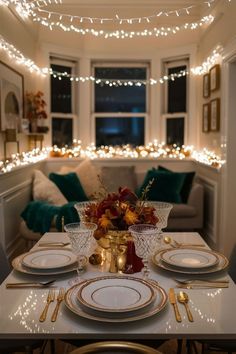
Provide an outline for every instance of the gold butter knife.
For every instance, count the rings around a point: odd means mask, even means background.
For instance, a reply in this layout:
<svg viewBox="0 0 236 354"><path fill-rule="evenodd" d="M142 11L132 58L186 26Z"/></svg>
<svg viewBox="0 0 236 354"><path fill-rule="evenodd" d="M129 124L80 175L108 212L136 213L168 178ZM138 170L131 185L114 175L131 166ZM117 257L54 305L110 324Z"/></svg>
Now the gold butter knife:
<svg viewBox="0 0 236 354"><path fill-rule="evenodd" d="M55 297L55 293L54 290L49 290L46 302L46 304L43 311L40 316L39 320L40 322L44 322L46 319L47 314L50 303L54 301Z"/></svg>
<svg viewBox="0 0 236 354"><path fill-rule="evenodd" d="M173 288L170 288L169 291L169 300L170 302L173 306L175 314L176 321L178 322L182 322L182 319L180 314L178 308L177 304L176 299L175 293Z"/></svg>

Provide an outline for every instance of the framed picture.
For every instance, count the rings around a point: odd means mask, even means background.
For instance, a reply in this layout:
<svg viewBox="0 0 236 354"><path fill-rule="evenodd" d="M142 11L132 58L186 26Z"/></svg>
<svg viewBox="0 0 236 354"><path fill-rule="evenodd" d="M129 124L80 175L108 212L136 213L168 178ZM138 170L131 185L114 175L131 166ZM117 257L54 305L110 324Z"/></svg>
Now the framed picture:
<svg viewBox="0 0 236 354"><path fill-rule="evenodd" d="M219 131L220 127L220 100L218 97L217 99L211 100L210 103L210 130L213 131Z"/></svg>
<svg viewBox="0 0 236 354"><path fill-rule="evenodd" d="M24 113L23 97L24 97L24 76L6 64L0 61L0 103L1 101L0 110L0 130L4 131L7 129L16 129L19 133L21 130L21 121L23 117Z"/></svg>
<svg viewBox="0 0 236 354"><path fill-rule="evenodd" d="M210 69L210 91L213 92L219 89L220 87L220 65L218 64L214 66Z"/></svg>
<svg viewBox="0 0 236 354"><path fill-rule="evenodd" d="M208 103L209 104L205 104L203 105L202 118L202 131L205 132L209 132L210 128L210 104Z"/></svg>
<svg viewBox="0 0 236 354"><path fill-rule="evenodd" d="M204 98L208 98L210 95L210 76L209 74L205 74L203 77L203 96Z"/></svg>

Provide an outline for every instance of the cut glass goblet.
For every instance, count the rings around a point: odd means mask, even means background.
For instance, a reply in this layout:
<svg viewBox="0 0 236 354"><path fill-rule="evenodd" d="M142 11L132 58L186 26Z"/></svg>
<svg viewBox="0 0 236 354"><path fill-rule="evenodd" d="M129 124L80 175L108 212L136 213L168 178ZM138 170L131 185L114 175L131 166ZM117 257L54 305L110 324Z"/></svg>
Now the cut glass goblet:
<svg viewBox="0 0 236 354"><path fill-rule="evenodd" d="M71 223L64 226L65 230L70 240L72 251L77 257L77 274L78 274L77 278L70 282L72 284L78 283L80 280L80 276L79 276L84 269L84 265L86 260L93 252L96 247L97 243L93 236L94 232L97 228L97 224L86 222L85 223L81 222L82 223Z"/></svg>
<svg viewBox="0 0 236 354"><path fill-rule="evenodd" d="M129 227L129 229L128 229L132 236L134 241L136 253L142 260L144 265L144 267L142 271L144 276L144 278L148 278L150 271L148 264L148 259L149 257L153 252L156 246L157 238L158 234L158 230L157 226L149 224L137 224Z"/></svg>

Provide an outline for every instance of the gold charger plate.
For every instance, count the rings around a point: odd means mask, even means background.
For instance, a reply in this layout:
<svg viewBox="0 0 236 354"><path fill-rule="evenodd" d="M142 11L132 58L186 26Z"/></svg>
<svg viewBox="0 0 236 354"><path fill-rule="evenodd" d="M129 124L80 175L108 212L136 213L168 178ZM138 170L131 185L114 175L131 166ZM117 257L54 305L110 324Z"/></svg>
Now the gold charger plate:
<svg viewBox="0 0 236 354"><path fill-rule="evenodd" d="M177 267L173 265L168 264L162 261L161 257L162 253L166 251L167 250L163 250L156 252L152 257L152 262L158 267L168 271L180 273L185 274L206 274L218 272L222 270L226 269L229 263L228 259L222 254L218 252L214 251L210 251L213 252L218 258L218 263L212 267L199 269L186 269ZM189 247L185 247L186 249L190 249ZM172 247L171 249L168 250L172 250Z"/></svg>
<svg viewBox="0 0 236 354"><path fill-rule="evenodd" d="M151 284L155 291L156 295L154 301L148 306L142 309L137 311L137 310L126 313L116 313L102 312L94 310L90 310L84 307L78 300L78 292L80 288L86 281L79 284L75 285L69 289L66 293L65 300L65 304L70 311L81 317L101 322L108 322L115 323L130 322L140 320L154 315L160 312L166 306L168 297L164 289L159 286L155 284Z"/></svg>

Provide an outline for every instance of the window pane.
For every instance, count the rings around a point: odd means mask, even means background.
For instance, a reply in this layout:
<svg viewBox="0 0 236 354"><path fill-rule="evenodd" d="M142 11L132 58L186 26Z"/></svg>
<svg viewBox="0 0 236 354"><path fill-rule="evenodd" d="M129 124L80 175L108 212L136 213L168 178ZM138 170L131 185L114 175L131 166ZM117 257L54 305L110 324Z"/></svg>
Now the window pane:
<svg viewBox="0 0 236 354"><path fill-rule="evenodd" d="M181 112L186 112L186 85L187 81L186 80L186 76L181 76L183 77L177 78L174 81L170 80L168 82L168 113ZM177 67L168 69L168 75L176 73L178 73L183 70L186 70L186 66L179 66Z"/></svg>
<svg viewBox="0 0 236 354"><path fill-rule="evenodd" d="M175 144L178 146L182 146L184 143L184 118L167 118L166 125L167 123L166 132L167 130L167 135L166 140L168 145L172 145Z"/></svg>
<svg viewBox="0 0 236 354"><path fill-rule="evenodd" d="M96 146L107 145L117 145L130 144L134 146L139 145L144 145L144 117L138 118L134 117L130 117L114 118L116 117L107 118L96 118Z"/></svg>
<svg viewBox="0 0 236 354"><path fill-rule="evenodd" d="M136 112L134 113L146 112L146 85L138 86L111 86L104 84L103 85L97 84L95 87L95 112ZM116 80L120 79L130 80L128 79L142 80L146 80L146 68L124 68L126 67L118 68L107 68L95 67L95 77L103 79L114 79Z"/></svg>
<svg viewBox="0 0 236 354"><path fill-rule="evenodd" d="M52 74L51 77L51 111L53 112L66 113L72 113L72 87L71 82L69 78L61 77L61 81L58 78L54 78ZM51 69L54 71L62 73L66 72L70 75L72 70L70 67L66 66L51 64Z"/></svg>
<svg viewBox="0 0 236 354"><path fill-rule="evenodd" d="M52 144L61 147L66 146L64 145L72 146L73 136L72 131L73 133L73 123L72 119L66 118L67 119L61 118L52 118Z"/></svg>

